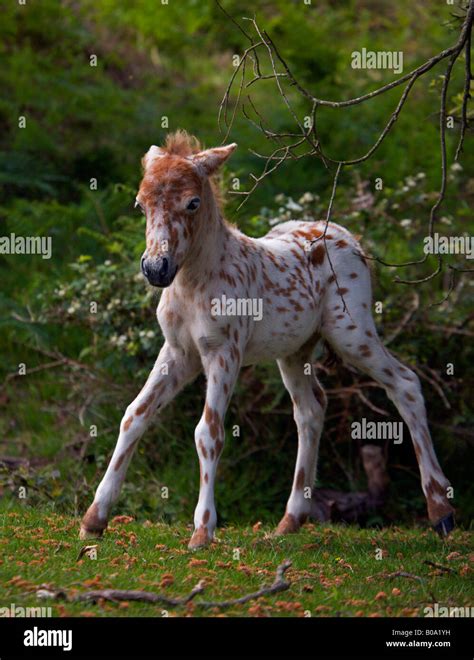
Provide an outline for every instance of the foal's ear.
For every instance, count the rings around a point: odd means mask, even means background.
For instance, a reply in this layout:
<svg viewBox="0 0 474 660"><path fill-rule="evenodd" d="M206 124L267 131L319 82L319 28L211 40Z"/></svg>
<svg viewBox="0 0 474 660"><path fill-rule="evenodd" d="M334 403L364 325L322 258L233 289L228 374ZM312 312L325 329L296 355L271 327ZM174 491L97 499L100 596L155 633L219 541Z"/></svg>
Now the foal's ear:
<svg viewBox="0 0 474 660"><path fill-rule="evenodd" d="M157 158L163 157L167 153L162 149L156 145L152 145L143 157L141 162L144 170L146 170L153 161Z"/></svg>
<svg viewBox="0 0 474 660"><path fill-rule="evenodd" d="M191 157L192 162L204 171L204 172L208 177L215 173L220 166L226 161L237 147L236 142L228 145L214 148L202 151L196 154Z"/></svg>

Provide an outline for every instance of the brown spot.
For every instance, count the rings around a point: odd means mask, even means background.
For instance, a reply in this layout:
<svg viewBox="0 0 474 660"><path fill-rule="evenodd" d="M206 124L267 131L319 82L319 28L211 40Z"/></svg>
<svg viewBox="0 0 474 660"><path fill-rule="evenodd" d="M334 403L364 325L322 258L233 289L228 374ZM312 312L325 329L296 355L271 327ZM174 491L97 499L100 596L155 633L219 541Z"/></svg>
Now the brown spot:
<svg viewBox="0 0 474 660"><path fill-rule="evenodd" d="M296 483L296 489L298 490L302 490L304 486L305 476L305 472L304 468L300 468L300 469L297 476Z"/></svg>
<svg viewBox="0 0 474 660"><path fill-rule="evenodd" d="M202 521L202 524L205 525L208 523L210 516L210 512L207 508L206 511L204 513Z"/></svg>
<svg viewBox="0 0 474 660"><path fill-rule="evenodd" d="M393 371L387 368L385 368L384 367L383 372L390 377L393 377Z"/></svg>
<svg viewBox="0 0 474 660"><path fill-rule="evenodd" d="M158 383L158 384L154 386L153 391L157 393L157 395L161 395L166 386L165 380Z"/></svg>
<svg viewBox="0 0 474 660"><path fill-rule="evenodd" d="M128 431L131 425L133 420L133 416L131 416L124 422L123 429L124 431Z"/></svg>
<svg viewBox="0 0 474 660"><path fill-rule="evenodd" d="M136 413L137 416L141 415L146 411L148 407L154 399L155 395L153 392L141 405L137 408Z"/></svg>
<svg viewBox="0 0 474 660"><path fill-rule="evenodd" d="M216 457L219 457L222 451L224 443L221 440L217 439L215 443L216 451Z"/></svg>
<svg viewBox="0 0 474 660"><path fill-rule="evenodd" d="M323 244L320 244L316 246L312 252L311 257L311 263L316 266L318 266L322 264L324 260L325 256L325 248Z"/></svg>
<svg viewBox="0 0 474 660"><path fill-rule="evenodd" d="M217 424L213 422L210 426L210 433L211 437L215 440L217 437L219 432L219 428Z"/></svg>
<svg viewBox="0 0 474 660"><path fill-rule="evenodd" d="M342 296L349 292L347 288L338 288L337 291L338 294Z"/></svg>
<svg viewBox="0 0 474 660"><path fill-rule="evenodd" d="M408 392L406 392L405 395L406 399L412 402L414 402L416 401L415 397L414 397Z"/></svg>
<svg viewBox="0 0 474 660"><path fill-rule="evenodd" d="M357 328L357 326L353 324L352 324L348 326L347 325L347 330L353 330Z"/></svg>
<svg viewBox="0 0 474 660"><path fill-rule="evenodd" d="M212 408L209 407L207 403L205 405L204 414L205 420L207 424L210 424L213 418L213 413Z"/></svg>
<svg viewBox="0 0 474 660"><path fill-rule="evenodd" d="M198 445L204 458L207 459L208 455L206 447L205 447L203 442L202 439L200 439Z"/></svg>
<svg viewBox="0 0 474 660"><path fill-rule="evenodd" d="M338 239L340 240L336 241L336 246L339 248L344 248L348 246L348 243L343 239Z"/></svg>
<svg viewBox="0 0 474 660"><path fill-rule="evenodd" d="M358 274L354 272L350 274L350 278L353 279L357 278L358 276Z"/></svg>
<svg viewBox="0 0 474 660"><path fill-rule="evenodd" d="M367 334L365 335L372 338L374 336L372 332L368 330L367 330L365 334Z"/></svg>
<svg viewBox="0 0 474 660"><path fill-rule="evenodd" d="M121 455L120 455L115 464L114 470L117 471L119 470L125 458L126 454L124 453Z"/></svg>

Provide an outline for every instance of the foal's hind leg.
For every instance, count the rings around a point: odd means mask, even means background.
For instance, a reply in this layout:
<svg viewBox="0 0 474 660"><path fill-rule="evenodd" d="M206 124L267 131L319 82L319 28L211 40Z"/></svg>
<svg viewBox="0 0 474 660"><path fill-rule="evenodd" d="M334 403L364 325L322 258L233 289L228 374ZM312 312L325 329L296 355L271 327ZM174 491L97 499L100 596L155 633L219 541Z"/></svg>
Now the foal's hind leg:
<svg viewBox="0 0 474 660"><path fill-rule="evenodd" d="M363 307L357 310L357 318L351 319L345 314L345 320L337 323L329 321L325 334L327 339L334 349L344 360L366 373L383 386L409 428L421 476L422 489L426 498L429 518L438 533L446 536L454 526L453 508L448 500L447 494L449 483L443 473L436 456L428 427L424 401L419 380L416 374L397 360L383 345L377 336L373 320L368 311L360 313Z"/></svg>
<svg viewBox="0 0 474 660"><path fill-rule="evenodd" d="M287 504L286 511L276 530L276 534L280 535L297 531L309 515L311 506L311 494L315 480L319 441L323 425L326 405L326 398L323 390L313 373L309 361L310 356L306 355L308 363L299 354L278 361L284 383L293 401L294 417L298 431L298 450L292 490ZM309 375L304 371L310 371Z"/></svg>

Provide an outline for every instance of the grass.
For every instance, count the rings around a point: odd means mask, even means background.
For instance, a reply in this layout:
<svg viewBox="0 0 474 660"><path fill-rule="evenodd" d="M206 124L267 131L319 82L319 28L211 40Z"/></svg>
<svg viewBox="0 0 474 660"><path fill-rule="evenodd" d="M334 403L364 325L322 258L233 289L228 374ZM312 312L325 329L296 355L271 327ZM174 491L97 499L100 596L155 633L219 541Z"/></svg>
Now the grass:
<svg viewBox="0 0 474 660"><path fill-rule="evenodd" d="M474 557L470 532L458 530L444 543L430 529L412 528L361 529L339 525L306 525L298 534L276 539L269 536L271 528L258 524L253 527L229 527L218 530L217 540L210 549L193 552L186 549L191 530L184 524L138 523L124 516L113 519L105 536L98 544L96 560L77 556L84 545L77 537L79 521L72 517L18 507L12 509L4 504L0 513L2 524L0 563L0 608L14 605L26 607L51 606L53 616L250 616L423 616L423 609L435 600L442 606L464 607L473 605L474 581L470 579ZM288 590L225 610L203 610L193 604L163 612L163 606L135 602L90 604L38 600L34 590L42 584L78 591L106 588L147 590L173 597L187 595L199 580L205 580L205 590L196 600L222 600L239 597L272 583L276 567L288 557L293 563L286 575L291 585ZM421 581L404 577L386 578L387 573L402 571L419 575ZM424 564L427 559L451 570L443 570ZM382 559L376 559L377 548L382 551Z"/></svg>

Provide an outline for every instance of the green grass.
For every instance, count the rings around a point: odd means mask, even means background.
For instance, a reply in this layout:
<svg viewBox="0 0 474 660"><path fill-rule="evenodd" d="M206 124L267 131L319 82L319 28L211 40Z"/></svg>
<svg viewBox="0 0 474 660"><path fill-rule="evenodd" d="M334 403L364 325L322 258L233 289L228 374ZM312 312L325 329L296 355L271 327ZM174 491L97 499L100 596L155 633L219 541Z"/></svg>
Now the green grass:
<svg viewBox="0 0 474 660"><path fill-rule="evenodd" d="M471 533L457 529L447 542L442 542L430 529L412 528L361 529L339 525L306 525L299 534L277 539L270 537L270 526L218 528L217 540L210 549L192 552L186 548L191 531L189 526L147 522L143 524L113 520L103 540L98 542L97 559L77 558L84 543L77 538L79 519L17 507L12 509L5 504L0 515L2 526L0 562L0 607L9 607L11 603L25 607L51 606L53 616L163 616L163 606L140 603L76 603L38 600L34 591L42 584L78 591L104 588L137 589L162 593L170 597L187 595L200 579L205 581L205 591L195 599L218 601L238 597L272 583L276 566L288 557L293 563L286 575L291 584L288 590L227 610L202 610L193 605L168 610L169 616L214 616L221 613L228 616L408 616L423 616L423 609L435 600L441 606L465 607L474 605L474 581L470 579L473 559ZM422 582L402 577L386 578L387 574L400 570L421 576ZM448 572L425 565L426 559L452 569ZM376 560L376 549L382 549L383 559Z"/></svg>

